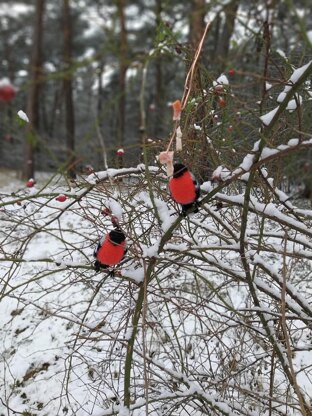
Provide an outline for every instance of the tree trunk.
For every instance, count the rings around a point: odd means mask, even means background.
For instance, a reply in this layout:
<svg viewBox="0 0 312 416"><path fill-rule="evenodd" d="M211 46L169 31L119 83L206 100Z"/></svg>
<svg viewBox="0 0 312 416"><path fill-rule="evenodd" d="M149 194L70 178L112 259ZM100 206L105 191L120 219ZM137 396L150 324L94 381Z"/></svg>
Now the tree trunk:
<svg viewBox="0 0 312 416"><path fill-rule="evenodd" d="M205 29L206 24L204 19L206 11L205 0L193 0L191 6L190 24L190 28L189 41L193 50L196 49L203 34Z"/></svg>
<svg viewBox="0 0 312 416"><path fill-rule="evenodd" d="M219 38L219 42L218 44L216 56L219 66L221 72L225 70L227 64L227 60L230 46L230 40L234 30L234 26L237 12L239 4L239 0L233 0L224 7L225 18L223 27L222 32Z"/></svg>
<svg viewBox="0 0 312 416"><path fill-rule="evenodd" d="M36 0L35 19L34 23L33 38L32 53L30 67L30 86L27 99L26 110L29 120L29 125L27 129L27 140L26 142L24 162L22 174L22 178L25 179L34 178L35 168L34 152L36 144L36 137L39 127L39 96L41 84L42 66L42 50L43 20L45 0Z"/></svg>
<svg viewBox="0 0 312 416"><path fill-rule="evenodd" d="M103 99L102 94L103 96L103 78L104 66L104 61L103 57L100 57L98 63L98 68L97 72L98 84L97 97L98 95L97 106L97 113L98 117L101 116L102 109L103 105Z"/></svg>
<svg viewBox="0 0 312 416"><path fill-rule="evenodd" d="M50 111L50 121L48 124L47 132L50 137L53 138L54 134L55 126L56 115L57 111L61 104L62 97L61 96L61 86L57 85L55 85L55 90L54 88L52 107Z"/></svg>
<svg viewBox="0 0 312 416"><path fill-rule="evenodd" d="M156 59L155 63L156 77L155 106L155 113L154 124L153 135L159 138L163 136L164 132L163 126L164 104L164 97L163 74L163 67L161 53ZM159 28L161 23L162 0L156 0L156 27Z"/></svg>
<svg viewBox="0 0 312 416"><path fill-rule="evenodd" d="M127 35L125 13L125 4L126 0L116 0L118 17L120 29L119 44L119 76L118 80L119 88L119 97L118 114L117 137L117 143L118 147L123 148L124 144L125 123L126 105L126 74L128 66L127 52L128 50L127 39ZM118 167L123 167L123 156L118 156Z"/></svg>
<svg viewBox="0 0 312 416"><path fill-rule="evenodd" d="M63 36L64 38L63 55L65 70L65 74L63 82L65 106L66 143L67 155L67 173L70 178L76 178L76 167L75 144L75 126L74 105L73 98L72 75L71 62L72 64L72 21L70 13L70 0L64 0L63 5Z"/></svg>

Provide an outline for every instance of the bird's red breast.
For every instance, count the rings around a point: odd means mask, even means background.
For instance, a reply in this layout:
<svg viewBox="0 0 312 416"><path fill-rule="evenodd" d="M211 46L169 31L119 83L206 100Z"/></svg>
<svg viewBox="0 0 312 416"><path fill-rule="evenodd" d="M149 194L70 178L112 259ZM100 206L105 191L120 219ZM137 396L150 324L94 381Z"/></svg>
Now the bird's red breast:
<svg viewBox="0 0 312 416"><path fill-rule="evenodd" d="M172 178L169 182L169 189L172 197L177 203L182 204L189 204L193 202L197 199L196 188L193 177L189 171L186 171L180 176L176 178Z"/></svg>
<svg viewBox="0 0 312 416"><path fill-rule="evenodd" d="M111 266L117 265L122 259L124 255L125 251L126 243L127 242L123 241L119 244L114 244L110 241L109 236L110 235L107 235L102 245L99 249L96 254L96 257L99 262L104 265Z"/></svg>

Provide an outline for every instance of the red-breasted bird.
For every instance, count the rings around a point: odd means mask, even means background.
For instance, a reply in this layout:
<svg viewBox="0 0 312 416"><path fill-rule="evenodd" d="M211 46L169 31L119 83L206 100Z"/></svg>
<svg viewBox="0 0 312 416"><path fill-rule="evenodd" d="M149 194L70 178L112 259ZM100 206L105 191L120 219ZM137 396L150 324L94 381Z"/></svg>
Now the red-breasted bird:
<svg viewBox="0 0 312 416"><path fill-rule="evenodd" d="M198 212L198 203L197 201L200 195L200 188L199 184L193 174L183 164L177 163L173 165L174 167L173 177L169 180L169 187L170 193L174 201L178 203L182 206L182 214L185 215L188 210L192 207L196 207L193 212Z"/></svg>
<svg viewBox="0 0 312 416"><path fill-rule="evenodd" d="M100 271L100 267L104 269L110 267L115 266L120 263L124 256L126 252L126 238L124 233L120 229L116 229L111 231L99 241L97 248L94 253L96 260L94 264L95 271Z"/></svg>

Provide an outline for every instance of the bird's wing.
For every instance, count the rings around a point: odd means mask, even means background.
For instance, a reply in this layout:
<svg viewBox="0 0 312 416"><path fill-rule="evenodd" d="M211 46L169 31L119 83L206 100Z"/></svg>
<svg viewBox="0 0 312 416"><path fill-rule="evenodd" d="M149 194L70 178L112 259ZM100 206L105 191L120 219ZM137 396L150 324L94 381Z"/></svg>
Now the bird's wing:
<svg viewBox="0 0 312 416"><path fill-rule="evenodd" d="M193 174L193 173L190 172L191 177L194 185L195 186L195 190L197 199L199 198L200 194L200 185L196 178Z"/></svg>
<svg viewBox="0 0 312 416"><path fill-rule="evenodd" d="M105 236L102 236L98 242L97 246L94 251L93 255L95 256L93 257L96 257L98 252L103 244L105 240Z"/></svg>

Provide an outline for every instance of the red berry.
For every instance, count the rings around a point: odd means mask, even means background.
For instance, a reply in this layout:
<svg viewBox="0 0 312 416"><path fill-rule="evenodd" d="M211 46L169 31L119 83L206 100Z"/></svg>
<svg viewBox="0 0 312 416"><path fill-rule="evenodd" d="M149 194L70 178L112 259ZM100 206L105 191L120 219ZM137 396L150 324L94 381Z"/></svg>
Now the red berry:
<svg viewBox="0 0 312 416"><path fill-rule="evenodd" d="M226 102L221 96L219 99L219 106L221 107L225 107L226 106Z"/></svg>
<svg viewBox="0 0 312 416"><path fill-rule="evenodd" d="M106 209L103 209L101 213L106 216L110 216L111 214L111 210L108 208L104 208Z"/></svg>
<svg viewBox="0 0 312 416"><path fill-rule="evenodd" d="M234 76L236 72L234 68L231 68L228 72L230 76Z"/></svg>
<svg viewBox="0 0 312 416"><path fill-rule="evenodd" d="M118 222L119 224L118 219L116 216L112 216L111 219L112 223L114 226L118 226Z"/></svg>
<svg viewBox="0 0 312 416"><path fill-rule="evenodd" d="M89 174L94 173L94 168L90 165L86 165L85 168L85 172Z"/></svg>
<svg viewBox="0 0 312 416"><path fill-rule="evenodd" d="M16 92L15 88L9 83L5 84L3 82L0 86L0 101L5 102L9 102L15 98Z"/></svg>
<svg viewBox="0 0 312 416"><path fill-rule="evenodd" d="M123 148L119 148L116 153L117 153L117 156L121 156L120 157L124 155L124 149Z"/></svg>
<svg viewBox="0 0 312 416"><path fill-rule="evenodd" d="M64 195L63 194L59 195L59 196L55 198L58 202L65 202L67 199L68 198Z"/></svg>
<svg viewBox="0 0 312 416"><path fill-rule="evenodd" d="M217 95L222 95L220 94L224 93L224 89L223 85L219 84L215 86L214 89L214 93Z"/></svg>
<svg viewBox="0 0 312 416"><path fill-rule="evenodd" d="M34 179L29 179L26 184L27 187L30 188L34 186L35 184L35 183Z"/></svg>

